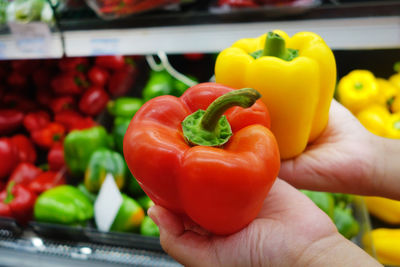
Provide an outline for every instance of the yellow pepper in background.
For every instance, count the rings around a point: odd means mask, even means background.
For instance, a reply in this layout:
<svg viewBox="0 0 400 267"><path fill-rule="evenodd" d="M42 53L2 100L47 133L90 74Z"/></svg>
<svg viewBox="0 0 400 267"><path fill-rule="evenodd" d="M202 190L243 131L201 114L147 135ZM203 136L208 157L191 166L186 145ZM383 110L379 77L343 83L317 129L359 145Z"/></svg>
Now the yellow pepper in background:
<svg viewBox="0 0 400 267"><path fill-rule="evenodd" d="M356 114L364 108L371 104L376 103L379 95L379 89L374 75L370 71L366 70L353 70L339 81L337 88L337 95L340 102L348 109L354 114Z"/></svg>
<svg viewBox="0 0 400 267"><path fill-rule="evenodd" d="M333 53L321 37L314 33L308 32L301 32L296 34L291 38L283 31L276 30L256 38L242 39L236 42L230 47L224 50L218 55L215 67L216 82L235 88L252 87L261 93L263 101L267 106L271 116L271 129L278 142L281 158L286 159L296 156L303 152L307 145L318 137L327 125L330 105L333 95L336 82L336 63Z"/></svg>
<svg viewBox="0 0 400 267"><path fill-rule="evenodd" d="M391 114L389 112L386 107L382 105L375 104L370 106L369 106L359 112L356 116L357 118L364 127L371 132L379 136L385 137L388 131L386 130L389 118Z"/></svg>
<svg viewBox="0 0 400 267"><path fill-rule="evenodd" d="M377 257L379 262L385 265L396 266L400 266L400 229L377 228L371 231L371 236Z"/></svg>
<svg viewBox="0 0 400 267"><path fill-rule="evenodd" d="M390 199L381 197L371 197L367 196L369 197L364 197L364 200L368 210L370 214L371 214L383 221L390 224L399 224L400 222L400 201Z"/></svg>
<svg viewBox="0 0 400 267"><path fill-rule="evenodd" d="M394 113L396 114L392 114L389 118L386 129L387 132L386 137L390 138L399 139L400 139L400 113Z"/></svg>
<svg viewBox="0 0 400 267"><path fill-rule="evenodd" d="M392 83L385 79L381 78L376 78L376 82L378 86L378 95L377 102L385 107L390 108L396 96L400 94L400 90L395 87Z"/></svg>
<svg viewBox="0 0 400 267"><path fill-rule="evenodd" d="M400 112L400 93L396 96L395 96L390 106L390 110L391 112L396 113Z"/></svg>

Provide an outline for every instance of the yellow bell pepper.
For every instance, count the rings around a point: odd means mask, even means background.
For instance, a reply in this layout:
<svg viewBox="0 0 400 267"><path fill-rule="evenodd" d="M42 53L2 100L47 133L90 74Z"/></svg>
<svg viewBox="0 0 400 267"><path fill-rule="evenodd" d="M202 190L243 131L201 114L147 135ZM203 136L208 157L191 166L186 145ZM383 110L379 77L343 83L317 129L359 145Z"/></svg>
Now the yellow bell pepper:
<svg viewBox="0 0 400 267"><path fill-rule="evenodd" d="M376 80L378 87L378 103L388 108L390 108L395 98L400 92L394 85L387 80L385 79L380 78L376 78Z"/></svg>
<svg viewBox="0 0 400 267"><path fill-rule="evenodd" d="M379 96L379 92L378 85L376 81L375 77L370 71L366 70L353 70L339 81L337 88L337 95L340 102L355 115L361 110L369 105L373 104L378 102Z"/></svg>
<svg viewBox="0 0 400 267"><path fill-rule="evenodd" d="M388 121L386 130L387 132L386 137L390 138L399 139L400 139L400 113L396 113L391 115Z"/></svg>
<svg viewBox="0 0 400 267"><path fill-rule="evenodd" d="M379 262L385 265L396 266L400 266L400 229L377 228L371 231L371 236L377 257Z"/></svg>
<svg viewBox="0 0 400 267"><path fill-rule="evenodd" d="M396 113L400 112L400 93L394 97L392 102L390 104L390 111L394 113Z"/></svg>
<svg viewBox="0 0 400 267"><path fill-rule="evenodd" d="M375 104L375 105L368 106L368 107L360 111L356 116L357 118L364 127L371 132L376 135L384 137L386 136L387 132L386 130L388 121L390 114L386 107L382 105Z"/></svg>
<svg viewBox="0 0 400 267"><path fill-rule="evenodd" d="M320 36L310 32L301 32L296 34L291 38L283 31L276 30L259 37L239 40L230 47L224 50L218 55L215 67L216 82L235 88L242 88L249 87L254 88L261 93L263 101L270 110L272 130L278 142L281 158L286 159L299 155L306 147L308 142L312 142L319 136L326 126L328 121L330 104L333 96L336 80L336 65L333 53Z"/></svg>
<svg viewBox="0 0 400 267"><path fill-rule="evenodd" d="M364 197L364 200L368 210L370 214L371 214L383 221L390 224L399 224L400 222L400 201L390 199L381 197Z"/></svg>
<svg viewBox="0 0 400 267"><path fill-rule="evenodd" d="M390 82L399 89L400 89L400 73L396 73L398 74L393 74L393 75L389 77L389 82Z"/></svg>

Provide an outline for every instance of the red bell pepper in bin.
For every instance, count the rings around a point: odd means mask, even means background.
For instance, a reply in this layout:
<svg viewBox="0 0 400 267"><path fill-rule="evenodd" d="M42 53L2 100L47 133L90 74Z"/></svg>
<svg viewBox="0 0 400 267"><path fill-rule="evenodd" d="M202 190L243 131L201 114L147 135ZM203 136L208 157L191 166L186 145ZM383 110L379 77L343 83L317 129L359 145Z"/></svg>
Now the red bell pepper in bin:
<svg viewBox="0 0 400 267"><path fill-rule="evenodd" d="M19 134L12 136L10 139L11 141L17 149L20 162L24 162L35 163L37 156L36 150L32 142L29 138L24 135L20 134Z"/></svg>
<svg viewBox="0 0 400 267"><path fill-rule="evenodd" d="M75 129L81 129L90 128L98 124L90 117L84 117L79 113L75 111L71 110L66 110L55 114L55 122L57 122L63 125L64 125L65 129L69 132Z"/></svg>
<svg viewBox="0 0 400 267"><path fill-rule="evenodd" d="M52 79L51 84L51 85L53 92L59 95L78 95L82 93L84 89L85 88L89 85L84 74L77 72L65 72L67 73L62 73Z"/></svg>
<svg viewBox="0 0 400 267"><path fill-rule="evenodd" d="M0 163L1 161L0 168L0 180L5 178L8 177L17 165L19 161L19 158L17 149L10 139L5 137L1 137L3 138L0 138Z"/></svg>
<svg viewBox="0 0 400 267"><path fill-rule="evenodd" d="M263 203L279 172L280 158L277 142L270 130L270 120L267 108L260 100L261 95L253 89L249 88L238 90L214 83L203 83L190 88L179 98L167 95L154 98L144 104L134 116L124 137L123 148L125 159L130 170L148 196L156 203L174 211L188 215L192 220L207 230L216 234L230 234L240 230L247 225L258 215Z"/></svg>
<svg viewBox="0 0 400 267"><path fill-rule="evenodd" d="M32 132L31 136L33 141L38 145L43 148L48 149L52 147L55 143L62 142L63 139L65 134L65 129L63 125L59 123L53 122L52 122L48 124L43 128Z"/></svg>
<svg viewBox="0 0 400 267"><path fill-rule="evenodd" d="M10 176L8 183L13 182L16 184L21 184L25 186L26 186L38 176L42 171L41 169L32 164L27 162L22 162L24 163L19 163Z"/></svg>
<svg viewBox="0 0 400 267"><path fill-rule="evenodd" d="M39 195L44 192L54 187L61 185L66 184L66 180L65 175L66 169L64 168L63 170L59 171L48 171L40 173L36 178L27 185L27 187L29 190L37 195Z"/></svg>
<svg viewBox="0 0 400 267"><path fill-rule="evenodd" d="M19 223L26 224L32 217L33 211L33 207L37 196L23 185L16 185L13 181L6 186L8 187L0 193L0 216L12 217L16 219Z"/></svg>
<svg viewBox="0 0 400 267"><path fill-rule="evenodd" d="M22 123L24 118L24 114L22 111L15 109L4 109L0 110L0 135L3 135L11 133L15 131L22 126Z"/></svg>
<svg viewBox="0 0 400 267"><path fill-rule="evenodd" d="M109 72L105 69L101 67L97 66L93 66L88 72L88 77L89 79L92 84L97 86L104 87L106 84L109 78Z"/></svg>
<svg viewBox="0 0 400 267"><path fill-rule="evenodd" d="M125 57L121 55L114 55L106 56L97 56L95 60L95 65L108 69L115 70L122 69L125 65Z"/></svg>
<svg viewBox="0 0 400 267"><path fill-rule="evenodd" d="M32 132L40 129L44 127L49 123L50 123L50 116L48 112L44 111L37 111L35 112L31 112L26 114L23 120L23 124L26 129L30 132Z"/></svg>
<svg viewBox="0 0 400 267"><path fill-rule="evenodd" d="M47 161L49 165L49 169L52 171L58 171L65 167L64 152L63 145L62 143L58 143L54 145L53 145L49 151L47 155Z"/></svg>
<svg viewBox="0 0 400 267"><path fill-rule="evenodd" d="M109 97L107 93L103 88L96 86L92 86L82 95L80 100L79 103L79 109L84 113L88 115L95 116L99 114L106 106L109 100Z"/></svg>
<svg viewBox="0 0 400 267"><path fill-rule="evenodd" d="M54 99L51 101L50 106L51 109L55 114L62 111L67 110L71 110L75 108L76 104L76 103L75 99L71 96L63 96Z"/></svg>
<svg viewBox="0 0 400 267"><path fill-rule="evenodd" d="M115 71L111 76L109 80L108 87L108 91L112 96L116 97L124 95L132 88L136 80L137 71L136 67L133 62L129 64L127 64L122 68L118 70Z"/></svg>

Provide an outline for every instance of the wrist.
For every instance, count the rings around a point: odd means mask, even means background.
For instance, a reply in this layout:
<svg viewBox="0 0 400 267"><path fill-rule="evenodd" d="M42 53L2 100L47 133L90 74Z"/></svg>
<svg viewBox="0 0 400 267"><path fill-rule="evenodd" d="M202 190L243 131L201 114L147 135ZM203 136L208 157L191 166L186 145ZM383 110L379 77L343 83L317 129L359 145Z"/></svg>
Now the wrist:
<svg viewBox="0 0 400 267"><path fill-rule="evenodd" d="M338 233L335 233L316 241L303 252L298 262L298 266L306 266L310 267L319 266L354 266L356 261L358 266L382 266L378 262L359 247Z"/></svg>

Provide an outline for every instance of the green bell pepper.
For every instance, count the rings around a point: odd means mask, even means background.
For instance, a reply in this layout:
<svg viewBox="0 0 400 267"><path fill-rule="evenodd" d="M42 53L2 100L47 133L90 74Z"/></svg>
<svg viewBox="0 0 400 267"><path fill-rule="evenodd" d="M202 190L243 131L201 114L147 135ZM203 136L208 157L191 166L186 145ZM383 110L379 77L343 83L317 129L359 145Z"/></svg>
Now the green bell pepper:
<svg viewBox="0 0 400 267"><path fill-rule="evenodd" d="M144 196L143 196L137 199L138 202L145 211L147 214L147 210L152 206L154 206L154 202L146 195Z"/></svg>
<svg viewBox="0 0 400 267"><path fill-rule="evenodd" d="M166 71L165 70L161 71L156 71L152 70L150 74L150 77L143 90L142 93L143 98L146 103L149 100L158 96L165 95L172 95L172 94L174 90L173 77Z"/></svg>
<svg viewBox="0 0 400 267"><path fill-rule="evenodd" d="M126 132L130 123L131 118L117 117L114 121L114 125L112 130L112 134L114 139L115 147L118 152L123 153L123 140Z"/></svg>
<svg viewBox="0 0 400 267"><path fill-rule="evenodd" d="M88 190L84 184L82 183L80 183L77 187L77 189L83 193L93 205L97 197L97 195L89 191Z"/></svg>
<svg viewBox="0 0 400 267"><path fill-rule="evenodd" d="M125 161L123 157L120 153L104 148L100 148L91 155L89 163L85 173L84 182L87 189L91 192L98 192L108 173L112 174L118 187L120 189L124 186L127 169Z"/></svg>
<svg viewBox="0 0 400 267"><path fill-rule="evenodd" d="M128 232L137 232L144 218L144 212L141 206L133 199L124 194L121 193L123 200L122 204L112 225L110 229L111 231Z"/></svg>
<svg viewBox="0 0 400 267"><path fill-rule="evenodd" d="M355 219L352 214L352 210L350 208L339 205L334 208L334 215L333 220L338 230L342 235L348 239L350 239L358 234L359 230L359 225L357 221Z"/></svg>
<svg viewBox="0 0 400 267"><path fill-rule="evenodd" d="M48 190L41 194L37 199L34 206L34 216L37 221L42 222L56 223L70 225L81 225L85 224L87 220L91 219L94 215L94 209L92 204L88 198L83 193L73 186L67 185L63 185Z"/></svg>
<svg viewBox="0 0 400 267"><path fill-rule="evenodd" d="M134 115L140 108L143 104L143 100L139 98L131 97L121 97L114 100L110 100L107 105L108 112L115 117L122 117L126 118L131 119Z"/></svg>
<svg viewBox="0 0 400 267"><path fill-rule="evenodd" d="M81 176L85 171L89 162L90 157L95 150L102 147L106 148L111 146L109 137L104 127L100 126L96 126L88 129L80 130L74 130L69 133L66 137L64 141L64 158L67 166L70 172L74 176Z"/></svg>
<svg viewBox="0 0 400 267"><path fill-rule="evenodd" d="M131 173L128 169L127 182L126 189L127 193L135 198L142 196L145 194L143 190L140 186L136 179Z"/></svg>
<svg viewBox="0 0 400 267"><path fill-rule="evenodd" d="M331 218L333 218L334 214L334 210L335 204L332 194L324 192L313 191L305 190L299 190L303 193L308 197L323 211Z"/></svg>
<svg viewBox="0 0 400 267"><path fill-rule="evenodd" d="M157 237L160 235L159 228L149 216L145 216L142 223L140 227L140 233L145 236L153 236Z"/></svg>

